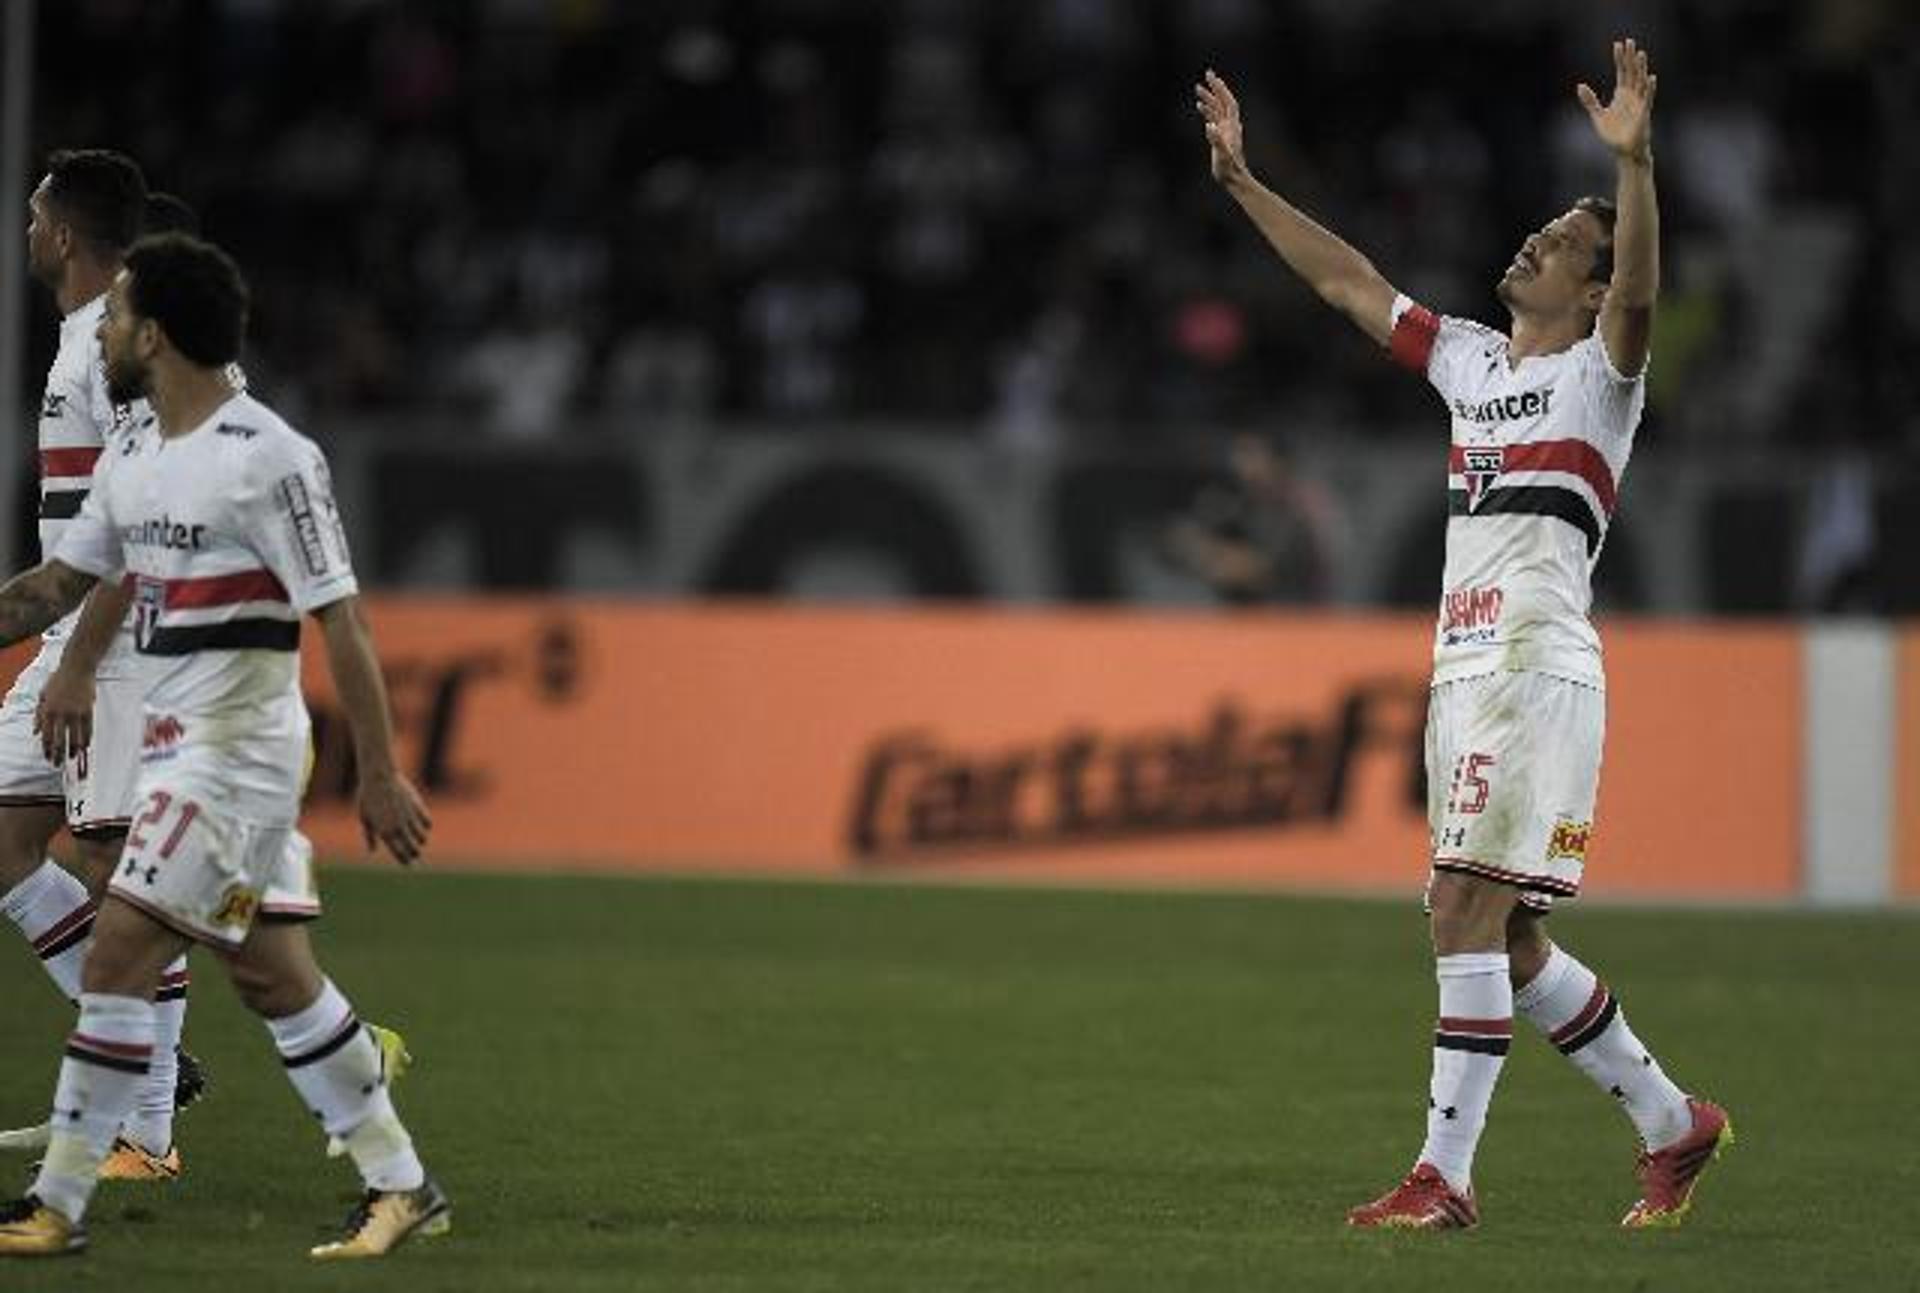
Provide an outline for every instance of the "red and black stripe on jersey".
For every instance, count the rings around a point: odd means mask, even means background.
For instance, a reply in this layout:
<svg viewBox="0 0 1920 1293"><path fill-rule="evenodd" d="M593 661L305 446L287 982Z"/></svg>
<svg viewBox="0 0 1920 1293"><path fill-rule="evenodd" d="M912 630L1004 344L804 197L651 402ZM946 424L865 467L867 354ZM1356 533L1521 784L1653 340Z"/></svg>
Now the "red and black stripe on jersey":
<svg viewBox="0 0 1920 1293"><path fill-rule="evenodd" d="M40 519L67 520L77 516L89 493L94 467L101 453L98 446L41 449L40 456L41 492L39 512Z"/></svg>
<svg viewBox="0 0 1920 1293"><path fill-rule="evenodd" d="M1589 555L1598 550L1617 500L1617 483L1606 459L1593 445L1578 439L1560 439L1494 446L1502 454L1497 480L1511 474L1536 473L1573 476L1585 483L1592 497L1571 486L1547 483L1493 485L1475 497L1465 488L1449 488L1448 496L1449 517L1469 517L1523 514L1549 516L1566 522L1583 532ZM1468 469L1468 446L1450 445L1449 476L1463 475Z"/></svg>
<svg viewBox="0 0 1920 1293"><path fill-rule="evenodd" d="M156 621L139 634L138 645L143 655L180 656L206 650L266 650L296 652L299 646L299 626L283 583L265 568L218 575L157 581L162 587ZM181 613L214 612L244 605L262 612L223 619L180 619ZM264 613L269 606L285 614Z"/></svg>

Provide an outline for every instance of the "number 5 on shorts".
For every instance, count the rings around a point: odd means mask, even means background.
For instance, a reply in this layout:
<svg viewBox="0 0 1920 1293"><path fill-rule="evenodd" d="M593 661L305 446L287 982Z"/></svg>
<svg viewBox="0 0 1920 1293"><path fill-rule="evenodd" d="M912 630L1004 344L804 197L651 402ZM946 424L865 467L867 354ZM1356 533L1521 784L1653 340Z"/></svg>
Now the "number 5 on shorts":
<svg viewBox="0 0 1920 1293"><path fill-rule="evenodd" d="M1492 768L1497 761L1491 754L1471 753L1462 755L1456 761L1447 812L1465 815L1478 814L1485 810L1490 794L1490 784L1482 774L1483 770Z"/></svg>

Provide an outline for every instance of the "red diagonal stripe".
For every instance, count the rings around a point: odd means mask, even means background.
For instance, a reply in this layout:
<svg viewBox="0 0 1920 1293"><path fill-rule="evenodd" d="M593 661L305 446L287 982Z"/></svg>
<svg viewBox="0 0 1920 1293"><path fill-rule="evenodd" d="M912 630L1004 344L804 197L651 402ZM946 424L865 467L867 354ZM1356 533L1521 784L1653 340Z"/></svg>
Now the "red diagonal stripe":
<svg viewBox="0 0 1920 1293"><path fill-rule="evenodd" d="M1437 1024L1437 1031L1448 1033L1506 1037L1512 1036L1512 1021L1510 1017L1501 1019L1480 1019L1453 1017L1441 1017Z"/></svg>
<svg viewBox="0 0 1920 1293"><path fill-rule="evenodd" d="M32 945L37 950L44 947L61 938L77 926L94 915L96 907L89 901L74 909L32 941Z"/></svg>
<svg viewBox="0 0 1920 1293"><path fill-rule="evenodd" d="M1596 979L1595 987L1588 1000L1574 1018L1551 1034L1549 1038L1550 1043L1557 1046L1579 1033L1603 1010L1609 994L1605 984Z"/></svg>
<svg viewBox="0 0 1920 1293"><path fill-rule="evenodd" d="M165 581L165 609L192 609L262 601L288 601L287 591L275 575L265 568L222 575Z"/></svg>
<svg viewBox="0 0 1920 1293"><path fill-rule="evenodd" d="M70 1042L83 1048L97 1051L105 1054L137 1059L149 1058L153 1048L151 1044L141 1044L117 1042L93 1037L76 1032L70 1036Z"/></svg>
<svg viewBox="0 0 1920 1293"><path fill-rule="evenodd" d="M1602 508L1603 518L1610 518L1617 498L1617 488L1611 468L1602 454L1588 442L1574 439L1563 439L1522 443L1503 446L1502 472L1537 471L1558 471L1580 476L1591 487ZM1449 470L1452 475L1465 471L1465 446L1450 445Z"/></svg>
<svg viewBox="0 0 1920 1293"><path fill-rule="evenodd" d="M44 449L40 451L40 469L43 477L89 477L102 451L99 447Z"/></svg>

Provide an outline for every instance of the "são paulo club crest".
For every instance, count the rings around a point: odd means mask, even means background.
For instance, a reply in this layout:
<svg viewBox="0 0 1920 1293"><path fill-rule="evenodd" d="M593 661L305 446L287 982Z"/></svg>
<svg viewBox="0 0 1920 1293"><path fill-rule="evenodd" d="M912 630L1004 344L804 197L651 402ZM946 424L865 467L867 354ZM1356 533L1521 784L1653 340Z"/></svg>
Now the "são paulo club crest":
<svg viewBox="0 0 1920 1293"><path fill-rule="evenodd" d="M1499 446L1471 447L1464 450L1463 475L1466 487L1468 510L1476 509L1484 495L1501 473L1503 467L1504 449Z"/></svg>

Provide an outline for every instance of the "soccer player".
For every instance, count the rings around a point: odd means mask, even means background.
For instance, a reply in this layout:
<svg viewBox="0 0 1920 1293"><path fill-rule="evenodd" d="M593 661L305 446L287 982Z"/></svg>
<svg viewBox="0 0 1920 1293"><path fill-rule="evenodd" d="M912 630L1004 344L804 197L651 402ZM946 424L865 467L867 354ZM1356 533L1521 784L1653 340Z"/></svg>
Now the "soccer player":
<svg viewBox="0 0 1920 1293"><path fill-rule="evenodd" d="M60 664L74 624L72 616L47 626L38 654L0 703L0 907L32 946L57 987L72 1001L80 997L81 968L96 909L89 886L46 856L49 842L64 820L94 892L102 891L128 828L138 751L140 702L129 633L115 633L100 645L94 738L77 743L70 756L50 760L35 730L43 690ZM144 405L108 397L96 334L109 284L141 227L148 189L134 161L107 149L52 153L46 174L30 198L29 272L50 291L63 315L58 349L45 386L38 428L41 476L40 537L43 555L51 554L88 495L97 459L147 413ZM197 1065L177 1049L185 1015L188 974L184 956L165 969L157 989L158 1028L152 1062L122 1134L101 1168L109 1179L169 1179L181 1171L171 1129L176 1105L191 1103L205 1087ZM22 1148L44 1143L36 1130L5 1135Z"/></svg>
<svg viewBox="0 0 1920 1293"><path fill-rule="evenodd" d="M1617 159L1614 199L1584 198L1526 238L1496 287L1512 321L1510 334L1433 312L1399 294L1366 258L1261 184L1247 169L1239 107L1229 86L1210 70L1195 90L1216 177L1296 274L1402 364L1424 374L1452 415L1447 545L1427 737L1432 872L1427 896L1439 992L1425 1143L1410 1174L1388 1194L1347 1214L1350 1225L1445 1229L1478 1224L1470 1166L1518 1011L1626 1110L1641 1138L1640 1197L1622 1219L1626 1227L1673 1226L1684 1220L1698 1175L1732 1135L1725 1111L1676 1087L1629 1027L1616 999L1592 971L1547 937L1541 923L1554 897L1573 897L1580 884L1600 765L1605 688L1599 640L1589 619L1591 570L1602 545L1644 403L1645 373L1658 280L1658 220L1649 129L1656 86L1646 55L1630 40L1614 43L1615 89L1605 105L1586 84L1576 90L1596 134Z"/></svg>
<svg viewBox="0 0 1920 1293"><path fill-rule="evenodd" d="M81 617L77 638L108 634L132 606L144 693L144 732L135 821L99 912L83 975L80 1016L59 1071L48 1152L28 1196L0 1209L0 1255L39 1256L75 1251L87 1243L83 1221L100 1164L152 1058L155 1030L152 994L163 969L193 940L219 952L242 999L263 1018L295 1088L327 1132L342 1137L367 1189L340 1239L312 1249L316 1259L378 1257L413 1234L445 1231L451 1215L392 1106L379 1047L316 961L304 925L256 921L265 894L285 884L310 722L297 682L300 615L315 616L354 736L360 813L370 843L383 843L403 865L417 859L431 824L417 792L393 764L389 709L321 453L263 404L230 384L244 334L248 295L238 270L222 251L178 233L140 241L113 282L100 326L108 392L117 400L146 397L157 418L109 453L84 507L50 559L0 588L0 644L21 639L77 607L98 581L114 577Z"/></svg>
<svg viewBox="0 0 1920 1293"><path fill-rule="evenodd" d="M35 764L18 717L0 718L0 732L21 747L0 743L0 758L31 769L95 770L91 808L122 824L117 830L93 830L69 820L69 830L98 842L82 859L90 871L87 890L54 863L46 863L0 901L39 950L59 986L77 1005L79 968L84 962L94 908L118 854L131 808L141 731L137 680L132 678L130 632L125 627L87 639L79 632L62 632L34 686L19 688L21 712L31 712L45 764ZM171 1136L171 1112L195 1102L206 1091L206 1077L192 1054L175 1046L184 1021L187 979L185 960L162 982L156 1059L130 1122L102 1167L102 1179L160 1181L177 1179L184 1165ZM44 247L32 252L38 274L60 298L66 277L81 279L88 296L83 332L63 330L63 341L85 349L66 368L91 375L74 400L60 399L66 422L43 423L42 439L84 436L87 412L99 423L102 440L154 416L143 400L115 406L104 395L104 372L96 330L111 272L117 272L123 243L89 276L84 241L60 248L59 215L73 202L42 202L34 213ZM98 151L55 155L52 175L93 176L94 206L123 222L134 193L146 188L135 163L118 154ZM262 896L261 919L297 921L317 918L311 843L296 830L288 836L288 884ZM173 194L145 189L140 232L200 232L194 208ZM369 1021L392 1082L399 1081L413 1061L402 1035ZM44 1150L52 1130L45 1124L0 1132L0 1150ZM227 373L236 389L246 389L245 374L237 362ZM329 1156L344 1154L344 1141L329 1139ZM84 497L77 493L61 507L76 508ZM58 264L77 266L63 277ZM86 192L84 179L67 183Z"/></svg>

